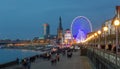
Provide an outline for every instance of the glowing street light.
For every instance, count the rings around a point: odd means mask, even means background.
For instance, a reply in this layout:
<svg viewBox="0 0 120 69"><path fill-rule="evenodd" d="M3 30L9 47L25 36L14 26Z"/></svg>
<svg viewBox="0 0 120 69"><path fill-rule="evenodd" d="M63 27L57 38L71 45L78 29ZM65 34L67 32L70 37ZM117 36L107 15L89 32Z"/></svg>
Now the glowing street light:
<svg viewBox="0 0 120 69"><path fill-rule="evenodd" d="M115 19L113 23L114 25L115 26L119 26L120 24L120 20L116 19L116 21Z"/></svg>
<svg viewBox="0 0 120 69"><path fill-rule="evenodd" d="M100 35L101 33L101 31L99 29L97 33Z"/></svg>
<svg viewBox="0 0 120 69"><path fill-rule="evenodd" d="M104 27L103 28L103 29L105 32L108 31L108 27L106 26Z"/></svg>
<svg viewBox="0 0 120 69"><path fill-rule="evenodd" d="M97 33L93 34L96 36L97 36Z"/></svg>

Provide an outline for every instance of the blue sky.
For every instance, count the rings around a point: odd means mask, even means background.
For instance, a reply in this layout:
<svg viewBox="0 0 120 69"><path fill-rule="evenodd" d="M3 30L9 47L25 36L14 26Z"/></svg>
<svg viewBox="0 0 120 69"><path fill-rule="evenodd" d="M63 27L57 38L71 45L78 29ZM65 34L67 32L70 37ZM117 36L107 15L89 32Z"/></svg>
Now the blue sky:
<svg viewBox="0 0 120 69"><path fill-rule="evenodd" d="M111 19L115 14L115 7L116 5L120 5L120 0L0 0L0 39L18 39L16 38L24 39L31 39L37 36L39 37L42 36L43 30L43 24L46 23L50 24L51 32L51 34L56 34L57 30L56 30L58 26L59 16L63 17L62 18L62 22L63 26L64 29L69 28L71 24L73 19L78 16L86 16L91 22L93 26L93 29L99 29L101 26L105 21L106 20Z"/></svg>

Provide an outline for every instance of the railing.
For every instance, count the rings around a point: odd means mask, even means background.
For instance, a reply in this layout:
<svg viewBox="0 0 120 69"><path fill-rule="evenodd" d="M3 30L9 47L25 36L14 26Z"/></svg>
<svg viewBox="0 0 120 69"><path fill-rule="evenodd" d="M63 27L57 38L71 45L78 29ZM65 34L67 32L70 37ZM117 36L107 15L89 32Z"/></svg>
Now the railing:
<svg viewBox="0 0 120 69"><path fill-rule="evenodd" d="M114 65L115 69L118 69L116 68L120 69L120 55L116 55L116 54L112 52L107 50L99 49L91 47L87 47L87 50L92 53L93 56L90 58L94 57L98 59L100 59L100 58L105 60L101 60L103 61L107 63L110 63L108 64L109 66L109 64ZM94 56L97 55L97 57ZM116 60L116 58L117 58L117 59ZM95 60L95 59L94 58L94 60ZM107 61L108 61L109 62L107 62Z"/></svg>

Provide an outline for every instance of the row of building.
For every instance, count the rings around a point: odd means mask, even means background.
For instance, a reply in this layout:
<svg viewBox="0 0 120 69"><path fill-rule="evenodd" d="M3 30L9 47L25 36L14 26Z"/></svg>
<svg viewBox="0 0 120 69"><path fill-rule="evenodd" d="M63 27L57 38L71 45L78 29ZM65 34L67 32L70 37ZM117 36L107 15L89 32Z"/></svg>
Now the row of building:
<svg viewBox="0 0 120 69"><path fill-rule="evenodd" d="M101 42L104 43L105 41L105 36L106 38L106 42L109 43L115 44L116 38L115 40L116 36L115 38L116 30L116 29L114 25L113 24L113 20L114 22L117 18L118 19L120 23L120 6L116 6L115 16L114 17L110 19L105 21L100 30L101 32ZM118 40L119 38L118 42L120 43L120 24L117 29L118 31ZM90 33L86 36L88 37L95 33L96 31ZM104 27L107 27L107 31L104 31Z"/></svg>
<svg viewBox="0 0 120 69"><path fill-rule="evenodd" d="M45 25L44 23L44 33L43 31L44 35L44 39L54 38L61 39L63 35L63 34L62 21L60 16L59 21L59 25L57 29L57 35L54 35L54 36L50 34L50 25L46 23Z"/></svg>
<svg viewBox="0 0 120 69"><path fill-rule="evenodd" d="M35 45L39 45L43 44L41 45L46 44L44 45L48 44L57 45L66 44L70 44L71 42L72 36L70 30L71 29L66 29L64 32L62 25L62 20L60 16L59 18L59 24L57 29L57 33L56 34L58 35L51 35L50 32L50 25L47 23L46 22L43 26L43 35L45 35L41 38L39 37L35 37L31 40L19 40L21 39L13 40L8 39L6 40L0 40L0 45L16 46L24 46Z"/></svg>
<svg viewBox="0 0 120 69"><path fill-rule="evenodd" d="M115 34L115 26L113 26L112 21L116 18L120 18L120 6L116 6L116 13L114 17L112 19L106 20L104 25L103 26L105 25L106 26L108 27L108 32L106 33L111 34ZM120 28L119 29L120 31Z"/></svg>
<svg viewBox="0 0 120 69"><path fill-rule="evenodd" d="M57 45L64 44L70 44L71 42L72 36L70 30L71 29L66 29L64 32L62 25L62 20L60 16L59 18L59 24L57 30L57 35L50 35L50 25L48 24L44 24L44 40L52 40L52 42L53 43L49 42L50 44L54 43L59 44ZM53 40L54 38L54 42Z"/></svg>

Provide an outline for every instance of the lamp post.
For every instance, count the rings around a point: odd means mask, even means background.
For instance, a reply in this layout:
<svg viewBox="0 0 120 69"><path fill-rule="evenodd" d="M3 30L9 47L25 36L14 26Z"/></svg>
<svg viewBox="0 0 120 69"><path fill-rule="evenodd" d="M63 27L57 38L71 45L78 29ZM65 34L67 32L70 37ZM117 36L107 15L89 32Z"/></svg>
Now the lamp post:
<svg viewBox="0 0 120 69"><path fill-rule="evenodd" d="M118 27L120 24L120 20L119 19L115 19L113 22L113 24L115 27L116 39L116 66L117 64L117 60L118 48Z"/></svg>
<svg viewBox="0 0 120 69"><path fill-rule="evenodd" d="M94 36L95 44L94 42L96 48L96 39L97 33L94 33L95 38Z"/></svg>
<svg viewBox="0 0 120 69"><path fill-rule="evenodd" d="M108 27L106 26L103 27L104 32L105 42L105 49L107 44L106 35L107 30L108 32Z"/></svg>
<svg viewBox="0 0 120 69"><path fill-rule="evenodd" d="M101 42L100 36L101 32L99 29L98 32L97 32L99 36L99 43L98 48L100 48Z"/></svg>

